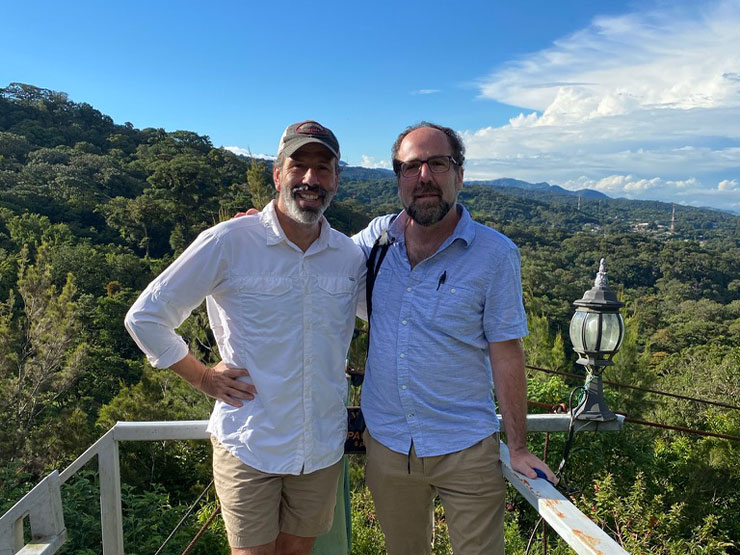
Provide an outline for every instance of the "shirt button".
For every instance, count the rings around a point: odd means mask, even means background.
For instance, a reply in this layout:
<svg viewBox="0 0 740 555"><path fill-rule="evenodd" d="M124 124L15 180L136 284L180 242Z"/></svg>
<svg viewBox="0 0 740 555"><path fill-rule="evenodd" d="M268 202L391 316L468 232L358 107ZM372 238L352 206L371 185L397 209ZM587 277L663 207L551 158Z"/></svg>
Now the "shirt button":
<svg viewBox="0 0 740 555"><path fill-rule="evenodd" d="M402 325L405 325L403 326L407 325L407 320L403 320L402 323Z"/></svg>
<svg viewBox="0 0 740 555"><path fill-rule="evenodd" d="M403 390L406 390L407 388L407 384L406 386L405 384L401 386L402 391Z"/></svg>
<svg viewBox="0 0 740 555"><path fill-rule="evenodd" d="M412 290L412 288L411 287L407 287L406 290L407 292L411 292Z"/></svg>
<svg viewBox="0 0 740 555"><path fill-rule="evenodd" d="M456 288L455 290L454 288L449 291L453 294L457 293L456 292Z"/></svg>
<svg viewBox="0 0 740 555"><path fill-rule="evenodd" d="M401 353L400 356L400 358L403 358L401 359L405 358L405 353Z"/></svg>

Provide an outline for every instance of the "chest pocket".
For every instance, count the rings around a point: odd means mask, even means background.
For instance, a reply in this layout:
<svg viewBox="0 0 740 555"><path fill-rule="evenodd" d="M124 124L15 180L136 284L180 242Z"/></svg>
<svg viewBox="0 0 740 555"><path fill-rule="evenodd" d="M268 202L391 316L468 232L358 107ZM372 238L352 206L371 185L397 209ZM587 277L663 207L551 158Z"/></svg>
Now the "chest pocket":
<svg viewBox="0 0 740 555"><path fill-rule="evenodd" d="M357 283L355 279L343 276L317 276L318 287L325 293L331 295L347 295L352 294L356 291Z"/></svg>
<svg viewBox="0 0 740 555"><path fill-rule="evenodd" d="M223 299L222 303L228 307L226 311L233 326L246 336L257 330L262 330L266 333L272 333L285 325L285 313L300 302L299 290L291 278L267 275L246 275L238 278L234 287L234 298Z"/></svg>
<svg viewBox="0 0 740 555"><path fill-rule="evenodd" d="M343 326L346 321L354 319L356 308L356 293L358 285L356 279L345 276L316 276L317 286L312 301L312 308L318 317L316 320L318 325L328 330L336 330L338 326Z"/></svg>
<svg viewBox="0 0 740 555"><path fill-rule="evenodd" d="M245 299L271 297L277 297L287 294L293 287L292 280L288 278L269 276L256 275L254 276L244 276L238 280L236 289L239 296Z"/></svg>
<svg viewBox="0 0 740 555"><path fill-rule="evenodd" d="M446 333L460 339L475 339L483 335L483 301L482 296L473 290L451 284L442 284L438 290L432 292L435 303L435 307L433 321Z"/></svg>

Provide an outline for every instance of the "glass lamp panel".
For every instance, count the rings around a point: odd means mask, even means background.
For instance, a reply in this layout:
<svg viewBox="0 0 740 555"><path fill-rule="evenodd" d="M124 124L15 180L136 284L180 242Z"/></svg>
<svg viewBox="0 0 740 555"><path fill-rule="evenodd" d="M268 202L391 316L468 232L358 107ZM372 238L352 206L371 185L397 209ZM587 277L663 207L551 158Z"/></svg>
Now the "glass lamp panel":
<svg viewBox="0 0 740 555"><path fill-rule="evenodd" d="M621 313L618 314L620 325L621 323L621 329L622 331L620 335L618 344L616 348L616 350L620 350L625 334L625 326L623 317Z"/></svg>
<svg viewBox="0 0 740 555"><path fill-rule="evenodd" d="M582 311L576 310L570 324L569 333L573 349L577 352L583 352L584 348L582 340L582 325L587 313Z"/></svg>
<svg viewBox="0 0 740 555"><path fill-rule="evenodd" d="M603 314L602 335L602 343L601 350L608 352L616 352L621 345L623 334L623 323L621 314L615 313Z"/></svg>
<svg viewBox="0 0 740 555"><path fill-rule="evenodd" d="M599 323L601 315L600 313L588 313L584 325L585 349L588 352L596 352L598 347L599 335Z"/></svg>

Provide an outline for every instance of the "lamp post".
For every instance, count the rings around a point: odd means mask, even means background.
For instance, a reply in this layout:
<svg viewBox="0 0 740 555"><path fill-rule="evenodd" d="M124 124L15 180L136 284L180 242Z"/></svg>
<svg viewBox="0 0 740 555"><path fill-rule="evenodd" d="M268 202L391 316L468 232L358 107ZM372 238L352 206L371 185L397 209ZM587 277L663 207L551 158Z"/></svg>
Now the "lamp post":
<svg viewBox="0 0 740 555"><path fill-rule="evenodd" d="M617 299L616 295L608 286L605 259L601 258L597 276L593 288L583 294L582 298L574 302L576 309L570 324L569 332L573 348L579 356L577 363L585 366L587 374L584 386L585 392L574 411L574 418L580 420L607 421L616 419L616 415L607 407L603 395L602 372L606 366L613 365L612 358L620 348L624 334L624 322L619 310L624 304Z"/></svg>

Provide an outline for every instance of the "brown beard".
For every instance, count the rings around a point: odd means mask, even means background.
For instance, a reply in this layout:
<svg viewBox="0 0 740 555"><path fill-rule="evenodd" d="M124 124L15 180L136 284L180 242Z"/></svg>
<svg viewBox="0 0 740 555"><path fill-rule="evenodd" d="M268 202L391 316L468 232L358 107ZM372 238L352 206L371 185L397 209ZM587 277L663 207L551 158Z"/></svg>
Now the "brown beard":
<svg viewBox="0 0 740 555"><path fill-rule="evenodd" d="M415 195L421 195L427 193L439 194L439 202L434 205L421 207L414 201L407 205L403 204L405 209L410 218L418 224L425 227L433 225L442 220L450 210L454 204L444 200L440 188L433 187L424 187L417 191L414 191Z"/></svg>

